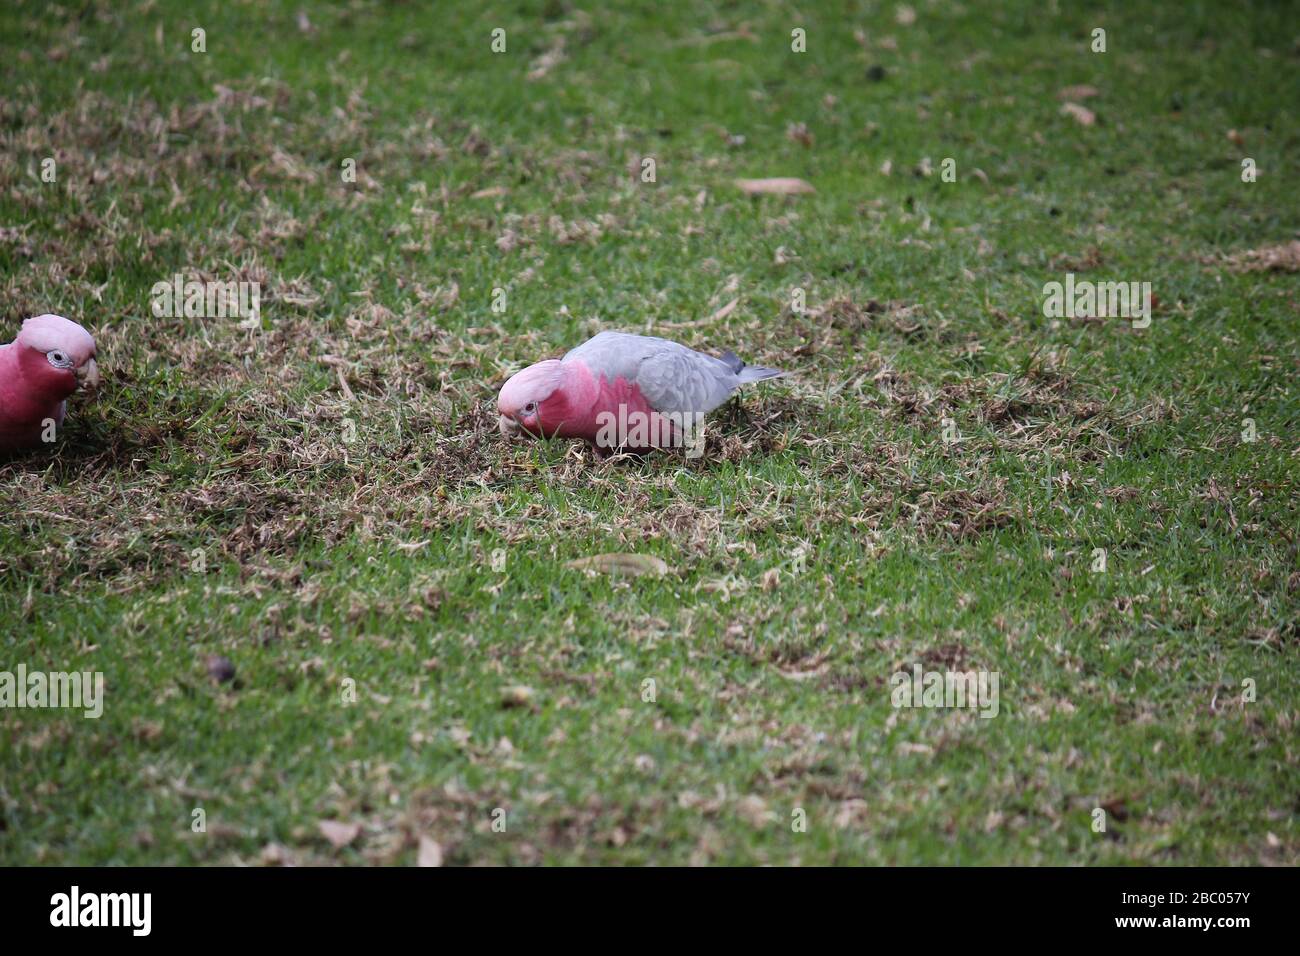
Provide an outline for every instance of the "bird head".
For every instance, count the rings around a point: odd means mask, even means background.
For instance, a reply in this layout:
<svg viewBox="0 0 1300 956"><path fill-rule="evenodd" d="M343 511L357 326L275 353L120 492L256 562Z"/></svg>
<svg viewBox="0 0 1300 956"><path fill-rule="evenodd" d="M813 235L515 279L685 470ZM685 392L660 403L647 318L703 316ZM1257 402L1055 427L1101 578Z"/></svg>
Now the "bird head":
<svg viewBox="0 0 1300 956"><path fill-rule="evenodd" d="M13 345L18 351L19 365L35 390L52 399L63 399L81 387L95 388L99 383L99 372L95 361L96 345L94 339L82 326L61 316L46 314L26 319Z"/></svg>
<svg viewBox="0 0 1300 956"><path fill-rule="evenodd" d="M546 436L556 425L554 412L564 401L559 393L564 377L560 359L550 359L530 366L512 376L503 386L498 396L499 428L503 436L516 437L523 431L535 436Z"/></svg>

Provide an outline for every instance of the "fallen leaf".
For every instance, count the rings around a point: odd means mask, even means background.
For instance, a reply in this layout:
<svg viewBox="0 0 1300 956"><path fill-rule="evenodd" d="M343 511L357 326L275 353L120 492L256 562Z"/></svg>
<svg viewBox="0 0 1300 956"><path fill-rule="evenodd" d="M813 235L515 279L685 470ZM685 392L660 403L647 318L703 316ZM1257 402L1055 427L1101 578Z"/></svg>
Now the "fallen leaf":
<svg viewBox="0 0 1300 956"><path fill-rule="evenodd" d="M1293 272L1300 271L1300 240L1294 240L1289 243L1246 250L1227 257L1226 261L1230 270L1238 272L1259 272L1278 271Z"/></svg>
<svg viewBox="0 0 1300 956"><path fill-rule="evenodd" d="M933 747L926 744L910 742L901 742L896 749L899 753L906 754L925 754L929 755L934 753Z"/></svg>
<svg viewBox="0 0 1300 956"><path fill-rule="evenodd" d="M228 658L218 655L209 655L205 663L208 674L213 680L219 683L227 683L234 680L236 672L233 664Z"/></svg>
<svg viewBox="0 0 1300 956"><path fill-rule="evenodd" d="M738 815L754 827L763 827L774 821L776 817L768 808L764 800L760 797L753 795L747 795L739 800L737 806Z"/></svg>
<svg viewBox="0 0 1300 956"><path fill-rule="evenodd" d="M344 371L340 366L336 370L341 390L345 398L349 401L355 401L355 395L351 389L346 379Z"/></svg>
<svg viewBox="0 0 1300 956"><path fill-rule="evenodd" d="M338 849L345 847L354 841L359 834L361 829L360 825L355 823L346 823L330 820L322 820L318 824L319 831L331 845Z"/></svg>
<svg viewBox="0 0 1300 956"><path fill-rule="evenodd" d="M1108 814L1118 821L1123 822L1127 820L1129 816L1129 812L1126 803L1126 799L1122 797L1117 797L1100 803L1100 805Z"/></svg>
<svg viewBox="0 0 1300 956"><path fill-rule="evenodd" d="M271 843L264 846L260 854L261 861L267 866L286 866L294 864L291 852L284 845L277 843Z"/></svg>
<svg viewBox="0 0 1300 956"><path fill-rule="evenodd" d="M734 311L738 304L739 297L733 299L725 305L720 308L709 317L709 321L718 321L724 319Z"/></svg>
<svg viewBox="0 0 1300 956"><path fill-rule="evenodd" d="M291 293L293 292L280 295L280 300L287 304L297 306L312 306L322 301L321 297L310 293Z"/></svg>
<svg viewBox="0 0 1300 956"><path fill-rule="evenodd" d="M1096 118L1096 114L1091 110L1079 104L1072 102L1067 102L1062 106L1061 113L1064 115L1068 115L1084 126L1090 126L1094 125Z"/></svg>
<svg viewBox="0 0 1300 956"><path fill-rule="evenodd" d="M1095 269L1103 264L1104 258L1099 247L1091 246L1082 254L1077 256L1064 253L1052 257L1050 262L1053 269L1069 272L1081 272Z"/></svg>
<svg viewBox="0 0 1300 956"><path fill-rule="evenodd" d="M789 195L815 193L813 186L804 180L797 178L780 177L760 179L736 179L735 184L747 195Z"/></svg>
<svg viewBox="0 0 1300 956"><path fill-rule="evenodd" d="M544 78L557 65L565 59L566 36L561 33L552 47L541 54L532 64L527 76L528 81L533 82Z"/></svg>
<svg viewBox="0 0 1300 956"><path fill-rule="evenodd" d="M500 186L495 186L479 190L471 194L470 199L494 198L508 195L509 191L506 187Z"/></svg>
<svg viewBox="0 0 1300 956"><path fill-rule="evenodd" d="M502 689L501 696L501 702L503 707L518 707L529 706L535 696L535 692L532 688L525 685L511 685Z"/></svg>
<svg viewBox="0 0 1300 956"><path fill-rule="evenodd" d="M836 828L843 829L853 826L868 815L870 808L868 802L857 797L840 803L833 822Z"/></svg>
<svg viewBox="0 0 1300 956"><path fill-rule="evenodd" d="M1085 84L1067 86L1058 91L1058 98L1069 101L1075 101L1084 100L1099 95L1099 90L1095 87Z"/></svg>
<svg viewBox="0 0 1300 956"><path fill-rule="evenodd" d="M829 668L829 664L823 664L810 670L779 670L780 675L787 679L795 681L802 681L811 679L823 675Z"/></svg>
<svg viewBox="0 0 1300 956"><path fill-rule="evenodd" d="M814 143L815 139L805 123L799 123L792 123L787 126L786 134L787 138L802 145L809 149Z"/></svg>
<svg viewBox="0 0 1300 956"><path fill-rule="evenodd" d="M576 559L566 563L565 567L578 570L600 571L613 574L627 574L635 576L646 575L666 575L669 571L669 566L662 559L649 555L626 553L606 553L584 558Z"/></svg>
<svg viewBox="0 0 1300 956"><path fill-rule="evenodd" d="M417 857L417 867L441 867L443 863L443 850L439 843L426 836L421 836L419 842L419 847Z"/></svg>

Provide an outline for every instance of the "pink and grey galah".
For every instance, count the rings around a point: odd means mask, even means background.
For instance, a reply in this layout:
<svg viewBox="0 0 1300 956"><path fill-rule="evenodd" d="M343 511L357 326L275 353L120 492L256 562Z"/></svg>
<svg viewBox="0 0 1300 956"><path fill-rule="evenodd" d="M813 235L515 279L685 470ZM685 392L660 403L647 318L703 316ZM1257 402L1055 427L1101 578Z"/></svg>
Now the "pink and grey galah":
<svg viewBox="0 0 1300 956"><path fill-rule="evenodd" d="M511 437L524 433L537 437L581 438L605 450L643 451L684 443L685 436L702 422L704 414L725 402L742 385L787 374L777 369L747 366L730 350L717 358L662 338L606 330L559 358L536 363L515 374L503 386L498 396L499 431Z"/></svg>
<svg viewBox="0 0 1300 956"><path fill-rule="evenodd" d="M46 314L27 319L14 342L0 346L0 452L37 444L50 437L65 418L66 399L80 387L95 387L100 380L95 360L96 346L93 337L77 323L58 315Z"/></svg>

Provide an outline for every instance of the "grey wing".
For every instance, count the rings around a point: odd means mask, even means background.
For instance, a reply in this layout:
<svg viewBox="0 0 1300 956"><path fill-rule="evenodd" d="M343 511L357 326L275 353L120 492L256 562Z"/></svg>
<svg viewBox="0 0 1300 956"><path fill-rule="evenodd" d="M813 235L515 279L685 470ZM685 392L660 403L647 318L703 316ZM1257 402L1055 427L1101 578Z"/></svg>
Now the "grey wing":
<svg viewBox="0 0 1300 956"><path fill-rule="evenodd" d="M726 401L737 385L735 374L718 360L673 343L666 343L674 347L657 352L640 365L636 382L649 404L658 411L701 413L709 411Z"/></svg>
<svg viewBox="0 0 1300 956"><path fill-rule="evenodd" d="M610 331L603 332L566 354L565 360L580 359L589 369L611 381L621 377L636 384L651 407L660 412L706 412L723 403L740 383L736 374L722 361L665 339Z"/></svg>

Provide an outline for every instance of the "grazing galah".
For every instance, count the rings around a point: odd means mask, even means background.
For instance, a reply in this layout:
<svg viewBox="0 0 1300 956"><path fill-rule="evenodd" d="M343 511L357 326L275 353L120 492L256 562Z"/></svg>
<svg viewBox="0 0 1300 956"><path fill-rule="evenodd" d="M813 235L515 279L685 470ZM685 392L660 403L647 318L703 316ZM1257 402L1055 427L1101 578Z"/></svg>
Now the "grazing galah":
<svg viewBox="0 0 1300 956"><path fill-rule="evenodd" d="M661 338L606 330L558 359L545 360L523 369L506 381L498 397L499 427L502 434L512 437L524 432L537 437L581 438L607 451L619 447L633 452L680 444L702 424L704 414L725 402L740 385L786 374L773 368L747 367L732 351L716 358Z"/></svg>
<svg viewBox="0 0 1300 956"><path fill-rule="evenodd" d="M93 337L80 325L61 316L46 314L27 319L14 342L0 346L0 452L39 443L64 421L65 400L81 386L94 387L100 381L95 359L96 346Z"/></svg>

